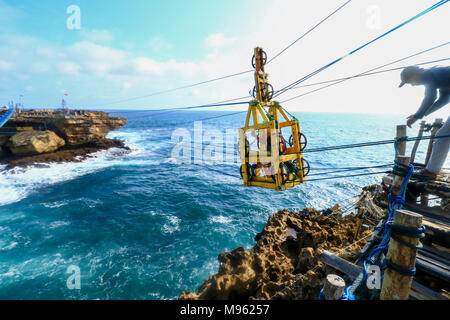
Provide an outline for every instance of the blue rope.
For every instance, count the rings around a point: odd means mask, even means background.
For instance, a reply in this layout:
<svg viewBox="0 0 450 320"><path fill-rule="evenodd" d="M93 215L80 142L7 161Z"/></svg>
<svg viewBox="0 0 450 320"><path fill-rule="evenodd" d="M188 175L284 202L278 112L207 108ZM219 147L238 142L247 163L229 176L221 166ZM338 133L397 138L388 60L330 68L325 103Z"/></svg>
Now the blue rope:
<svg viewBox="0 0 450 320"><path fill-rule="evenodd" d="M349 288L351 287L346 287L340 300L356 300L355 296L349 291ZM318 300L324 301L326 300L323 294L323 289L319 292Z"/></svg>
<svg viewBox="0 0 450 320"><path fill-rule="evenodd" d="M395 263L391 260L386 258L385 263L383 266L383 269L388 268L390 268L401 274L405 276L412 277L414 277L416 273L416 269L414 268L411 270L405 268Z"/></svg>
<svg viewBox="0 0 450 320"><path fill-rule="evenodd" d="M12 117L14 113L14 109L13 108L9 108L6 112L0 119L0 128L9 121L10 118Z"/></svg>
<svg viewBox="0 0 450 320"><path fill-rule="evenodd" d="M372 251L368 257L363 263L363 281L366 281L367 277L367 263L376 264L376 261L380 256L382 252L386 255L391 237L391 233L394 217L397 209L401 209L405 202L405 196L408 183L414 171L414 167L411 163L408 167L409 169L403 181L398 195L393 195L392 192L392 188L391 188L388 199L389 199L389 215L384 226L383 238L379 246ZM406 167L405 165L395 160L396 167L395 165L394 169L402 169L402 167ZM383 266L384 263L379 263ZM397 146L397 143L394 145Z"/></svg>

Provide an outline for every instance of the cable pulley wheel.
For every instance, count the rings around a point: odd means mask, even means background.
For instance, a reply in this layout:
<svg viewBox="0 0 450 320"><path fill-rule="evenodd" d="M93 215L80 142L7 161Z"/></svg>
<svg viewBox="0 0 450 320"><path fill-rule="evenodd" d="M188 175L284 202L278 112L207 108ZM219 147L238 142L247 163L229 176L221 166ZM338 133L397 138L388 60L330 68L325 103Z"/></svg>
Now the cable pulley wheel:
<svg viewBox="0 0 450 320"><path fill-rule="evenodd" d="M262 100L266 101L270 101L273 97L274 93L274 89L272 85L268 83L265 83L264 85L264 89L262 90L261 95ZM255 85L252 92L252 94L253 98L257 99L257 89Z"/></svg>
<svg viewBox="0 0 450 320"><path fill-rule="evenodd" d="M253 165L247 164L247 176L249 180L253 179L256 175L256 165ZM243 180L243 167L241 164L240 171L240 175Z"/></svg>
<svg viewBox="0 0 450 320"><path fill-rule="evenodd" d="M302 158L303 175L305 177L307 177L309 175L310 171L310 166L309 162L306 159Z"/></svg>
<svg viewBox="0 0 450 320"><path fill-rule="evenodd" d="M249 139L245 139L245 157L249 157L250 151L250 144L248 140Z"/></svg>
<svg viewBox="0 0 450 320"><path fill-rule="evenodd" d="M290 173L289 169L284 163L280 163L280 167L279 168L281 175L282 184L285 184L289 179ZM272 176L273 181L276 182L276 180L275 176L276 175Z"/></svg>
<svg viewBox="0 0 450 320"><path fill-rule="evenodd" d="M262 49L260 53L261 57L261 66L265 66L267 62L267 53L264 51ZM255 55L253 55L252 60L252 66L255 70L256 68L256 62Z"/></svg>
<svg viewBox="0 0 450 320"><path fill-rule="evenodd" d="M306 148L308 144L308 141L306 137L303 133L300 133L299 142L301 152L302 150L303 152ZM289 139L289 144L292 148L294 145L294 138L292 134Z"/></svg>

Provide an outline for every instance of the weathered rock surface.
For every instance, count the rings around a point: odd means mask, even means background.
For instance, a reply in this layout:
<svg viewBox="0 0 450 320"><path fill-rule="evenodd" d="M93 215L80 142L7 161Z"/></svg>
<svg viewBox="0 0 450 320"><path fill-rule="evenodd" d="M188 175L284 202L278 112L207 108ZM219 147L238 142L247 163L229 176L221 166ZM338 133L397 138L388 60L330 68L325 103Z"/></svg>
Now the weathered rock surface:
<svg viewBox="0 0 450 320"><path fill-rule="evenodd" d="M3 159L8 165L6 169L11 169L17 167L28 167L26 166L46 163L78 162L80 162L92 156L95 152L112 148L118 148L124 151L120 154L127 153L131 150L125 145L123 141L116 139L107 139L79 147L65 147L55 152L31 156L10 156Z"/></svg>
<svg viewBox="0 0 450 320"><path fill-rule="evenodd" d="M97 151L112 148L119 148L128 153L129 148L125 146L124 142L116 139L107 139L106 135L112 130L118 130L128 121L124 118L116 117L110 117L107 113L73 110L63 112L56 110L32 110L15 114L8 122L4 132L10 131L10 135L0 135L0 162L7 165L7 169L19 166L23 167L37 163L48 162L80 161ZM14 132L20 133L11 137Z"/></svg>
<svg viewBox="0 0 450 320"><path fill-rule="evenodd" d="M8 123L9 127L33 128L35 130L44 130L48 129L53 131L65 140L67 146L78 146L97 141L104 140L107 134L112 130L117 130L123 127L127 121L125 118L117 117L110 117L106 112L78 111L71 111L68 113L63 113L53 110L37 110L35 111L26 111L14 116Z"/></svg>
<svg viewBox="0 0 450 320"><path fill-rule="evenodd" d="M57 150L65 145L65 141L53 132L51 131L27 131L16 134L9 139L8 146L13 155L33 155L52 152Z"/></svg>
<svg viewBox="0 0 450 320"><path fill-rule="evenodd" d="M342 258L352 260L359 251L366 241L360 241L353 245L359 218L354 215L343 216L335 215L328 217L312 209L308 208L300 212L280 211L270 217L263 231L255 237L256 245L249 251L239 248L230 252L224 252L219 255L220 268L218 273L212 276L201 285L196 293L183 292L180 300L211 299L223 300L250 299L290 299L301 300L316 299L323 285L326 274L326 267L318 260L323 250L334 252L341 250L340 254ZM366 229L359 234L361 240L371 232Z"/></svg>

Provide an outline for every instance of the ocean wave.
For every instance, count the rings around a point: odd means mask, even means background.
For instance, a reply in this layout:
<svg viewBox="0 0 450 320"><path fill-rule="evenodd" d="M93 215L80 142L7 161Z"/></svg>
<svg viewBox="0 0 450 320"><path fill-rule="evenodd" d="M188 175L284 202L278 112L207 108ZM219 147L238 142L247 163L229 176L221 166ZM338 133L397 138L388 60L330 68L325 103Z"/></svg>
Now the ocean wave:
<svg viewBox="0 0 450 320"><path fill-rule="evenodd" d="M223 216L221 215L222 216L218 216L210 217L209 220L210 223L214 224L218 223L219 224L228 224L232 222L232 218Z"/></svg>
<svg viewBox="0 0 450 320"><path fill-rule="evenodd" d="M0 173L0 207L17 202L27 197L32 193L42 187L72 180L115 166L134 166L158 164L158 161L149 157L150 153L163 145L163 142L146 142L141 131L131 132L125 132L117 131L108 135L109 138L116 138L124 140L126 145L130 147L131 152L124 152L120 149L112 148L108 150L104 150L91 154L89 158L81 162L55 163L46 164L45 166L39 165L32 165L25 168L14 168L10 170L5 170ZM43 206L50 208L55 208L66 205L63 203L47 203Z"/></svg>

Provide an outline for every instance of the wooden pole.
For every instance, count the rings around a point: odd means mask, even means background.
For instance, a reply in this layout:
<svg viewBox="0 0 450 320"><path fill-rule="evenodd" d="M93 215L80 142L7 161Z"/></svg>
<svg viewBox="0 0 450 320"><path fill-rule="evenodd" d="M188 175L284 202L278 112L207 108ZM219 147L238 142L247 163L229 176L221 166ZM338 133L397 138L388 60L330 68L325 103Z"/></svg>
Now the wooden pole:
<svg viewBox="0 0 450 320"><path fill-rule="evenodd" d="M411 160L412 164L415 160L416 153L420 143L420 140L417 140L414 145L413 150L412 148L411 158L410 162ZM418 136L420 138L422 138L426 123L427 122L423 121L420 124L420 128Z"/></svg>
<svg viewBox="0 0 450 320"><path fill-rule="evenodd" d="M353 279L357 279L360 275L362 271L362 267L352 263L333 254L327 251L323 251L322 255L320 257L320 261L333 268L349 276ZM413 280L412 282L410 296L419 300L448 300L447 298L432 290L420 284Z"/></svg>
<svg viewBox="0 0 450 320"><path fill-rule="evenodd" d="M443 124L443 119L436 119L433 125L431 132L431 136L434 137L440 129L442 122ZM431 156L434 145L434 139L431 139L428 146L427 153L425 161L425 166L427 166ZM426 206L428 206L429 202L429 195L424 193L422 193L420 199L421 197L421 205Z"/></svg>
<svg viewBox="0 0 450 320"><path fill-rule="evenodd" d="M404 180L405 177L394 173L394 177L392 187L392 191L394 195L398 195L402 184ZM410 162L410 157L402 155L398 155L396 160L401 163L407 166L409 166Z"/></svg>
<svg viewBox="0 0 450 320"><path fill-rule="evenodd" d="M440 119L436 119L433 125L431 132L431 136L434 137L440 129L443 122L443 119L439 118ZM434 144L434 139L431 139L429 143L425 164L425 166L427 165L431 156Z"/></svg>
<svg viewBox="0 0 450 320"><path fill-rule="evenodd" d="M340 277L334 274L331 274L327 276L325 284L323 288L323 295L326 301L327 300L339 300L342 298L346 285L344 280Z"/></svg>
<svg viewBox="0 0 450 320"><path fill-rule="evenodd" d="M407 126L405 125L398 125L397 128L397 132L396 136L397 138L401 138L406 137L407 133ZM403 142L399 142L397 148L398 146L398 154L402 156L404 156L406 153L406 141L401 141Z"/></svg>
<svg viewBox="0 0 450 320"><path fill-rule="evenodd" d="M407 300L410 293L413 277L402 274L388 267L384 272L384 276L381 293L380 300ZM411 248L393 239L390 240L387 259L390 259L393 263L402 267L408 270L411 270L415 268L417 249ZM405 210L398 209L394 218L394 224L397 225L406 227L419 228L422 226L422 216L418 214ZM409 238L411 237L396 235L404 241L416 246L419 244L419 238Z"/></svg>

